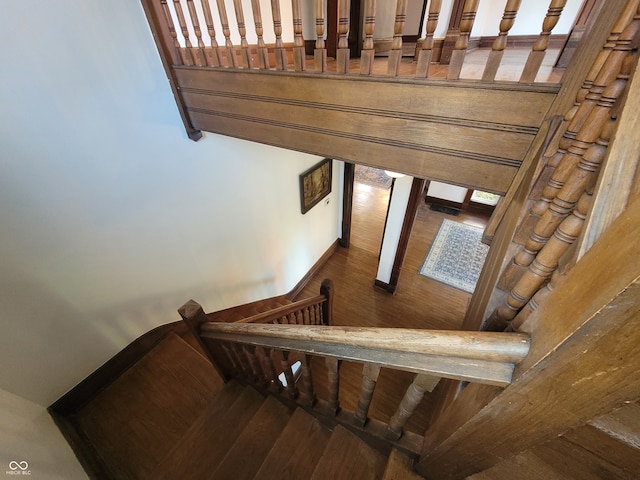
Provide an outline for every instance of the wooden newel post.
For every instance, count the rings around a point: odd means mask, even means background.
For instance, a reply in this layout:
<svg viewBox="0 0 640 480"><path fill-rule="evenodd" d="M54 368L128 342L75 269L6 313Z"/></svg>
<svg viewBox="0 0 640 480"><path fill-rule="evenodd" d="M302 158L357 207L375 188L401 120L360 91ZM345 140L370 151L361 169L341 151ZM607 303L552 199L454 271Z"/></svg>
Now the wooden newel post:
<svg viewBox="0 0 640 480"><path fill-rule="evenodd" d="M190 300L178 309L178 312L191 331L212 364L225 382L229 381L231 377L230 373L231 369L228 365L227 361L224 356L222 350L212 350L202 339L200 335L200 326L209 321L207 316L201 306L193 300Z"/></svg>
<svg viewBox="0 0 640 480"><path fill-rule="evenodd" d="M331 325L333 305L333 298L334 286L333 281L329 279L326 279L322 282L320 290L320 294L326 296L326 301L322 303L322 323L325 325Z"/></svg>

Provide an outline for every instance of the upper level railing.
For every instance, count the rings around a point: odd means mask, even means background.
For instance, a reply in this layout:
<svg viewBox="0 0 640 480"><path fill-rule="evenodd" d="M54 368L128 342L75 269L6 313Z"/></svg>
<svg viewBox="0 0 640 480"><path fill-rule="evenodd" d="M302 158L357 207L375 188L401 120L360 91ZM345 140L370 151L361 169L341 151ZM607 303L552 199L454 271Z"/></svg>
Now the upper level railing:
<svg viewBox="0 0 640 480"><path fill-rule="evenodd" d="M327 0L314 0L313 9L303 9L303 0L281 1L251 0L251 13L247 12L246 1L233 0L233 16L226 10L229 2L204 0L142 0L146 7L155 11L156 15L150 15L150 21L158 24L153 27L167 38L171 65L237 69L251 69L322 73L353 74L369 76L462 79L476 79L481 81L510 80L526 83L559 81L561 73L555 72L548 65L541 69L549 46L549 39L563 11L567 0L551 0L540 28L540 33L527 56L522 54L516 65L509 65L509 72L501 77L499 70L505 58L510 31L516 21L521 0L508 0L503 11L492 11L485 14L500 16L499 27L491 48L466 63L474 21L481 5L480 0L466 0L456 28L458 34L449 65L444 67L436 62L435 33L443 31L443 23L453 15L443 9L443 0L430 0L422 30L425 35L416 43L414 55L408 55L403 40L407 16L408 1L396 0L393 21L393 35L386 59L377 61L374 38L376 33L376 0L364 0L363 7L362 47L359 59L350 59L349 28L351 20L350 0L339 0L337 10L337 26L327 25ZM333 31L338 36L335 57L328 62L326 37ZM303 25L315 24L315 31L303 31ZM459 2L444 2L450 10ZM546 6L535 0L542 10ZM305 43L305 37L313 40Z"/></svg>

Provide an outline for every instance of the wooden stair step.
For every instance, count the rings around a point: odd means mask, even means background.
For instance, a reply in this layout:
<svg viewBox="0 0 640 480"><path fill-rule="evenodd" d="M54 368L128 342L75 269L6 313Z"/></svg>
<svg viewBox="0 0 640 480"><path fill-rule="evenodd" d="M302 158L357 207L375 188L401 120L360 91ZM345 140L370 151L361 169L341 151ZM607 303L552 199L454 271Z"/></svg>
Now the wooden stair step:
<svg viewBox="0 0 640 480"><path fill-rule="evenodd" d="M604 459L622 469L628 473L630 478L640 474L640 449L616 435L611 435L611 432L605 431L590 425L585 425L564 434L564 438L588 451L592 454Z"/></svg>
<svg viewBox="0 0 640 480"><path fill-rule="evenodd" d="M319 421L299 407L293 414L287 425L265 459L254 479L259 480L297 480L310 478L316 466L331 435L330 431L321 425Z"/></svg>
<svg viewBox="0 0 640 480"><path fill-rule="evenodd" d="M383 480L419 480L424 478L413 471L413 466L414 462L409 456L401 452L395 448L393 448L388 458L383 477Z"/></svg>
<svg viewBox="0 0 640 480"><path fill-rule="evenodd" d="M310 480L366 480L381 479L385 469L386 459L382 454L368 445L362 440L338 424L335 429Z"/></svg>
<svg viewBox="0 0 640 480"><path fill-rule="evenodd" d="M175 333L170 333L149 352L91 400L74 415L76 427L90 442L98 453L102 463L112 476L119 478L147 478L152 470L180 439L204 408L222 387L223 383L210 363Z"/></svg>
<svg viewBox="0 0 640 480"><path fill-rule="evenodd" d="M274 444L286 426L291 415L289 409L282 403L272 396L268 396L263 402L261 407L247 425L209 480L225 480L232 479L236 480L253 479Z"/></svg>
<svg viewBox="0 0 640 480"><path fill-rule="evenodd" d="M240 393L237 386L228 385L233 391L228 391L227 386L220 393L202 412L182 438L167 456L162 460L149 478L160 479L188 478L201 479L207 478L214 471L245 427L261 406L264 398L252 388L240 388ZM227 402L220 400L228 396L235 397L235 401L229 406Z"/></svg>

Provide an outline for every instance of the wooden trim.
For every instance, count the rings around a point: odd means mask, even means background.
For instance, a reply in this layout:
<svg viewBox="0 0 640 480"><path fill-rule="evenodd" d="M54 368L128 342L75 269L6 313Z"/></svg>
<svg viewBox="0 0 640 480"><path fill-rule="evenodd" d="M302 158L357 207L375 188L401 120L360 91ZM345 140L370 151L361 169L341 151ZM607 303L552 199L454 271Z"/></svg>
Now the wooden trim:
<svg viewBox="0 0 640 480"><path fill-rule="evenodd" d="M290 300L294 300L323 266L334 253L338 247L338 239L336 239L311 268L294 287L294 288L285 295L286 298Z"/></svg>
<svg viewBox="0 0 640 480"><path fill-rule="evenodd" d="M432 204L436 204L445 206L462 210L463 204L461 203L448 200L430 196L427 195L424 197L425 203Z"/></svg>
<svg viewBox="0 0 640 480"><path fill-rule="evenodd" d="M353 198L355 175L355 164L348 162L344 162L343 196L342 227L342 234L339 240L339 245L344 248L348 248L350 244L353 207Z"/></svg>
<svg viewBox="0 0 640 480"><path fill-rule="evenodd" d="M378 288L390 294L395 294L397 287L397 285L390 285L390 284L377 279L374 282L374 287Z"/></svg>
<svg viewBox="0 0 640 480"><path fill-rule="evenodd" d="M335 359L374 364L401 370L492 385L505 386L509 384L514 365L525 357L529 349L528 335L506 333L445 331L396 328L312 326L302 325L281 325L246 323L208 323L201 325L200 335L205 338L306 353Z"/></svg>
<svg viewBox="0 0 640 480"><path fill-rule="evenodd" d="M202 132L194 127L189 116L183 99L179 90L172 65L179 63L177 59L177 54L171 45L171 40L168 36L168 28L162 14L157 10L159 3L152 0L141 0L141 2L157 48L179 112L189 138L194 141L198 141L202 136Z"/></svg>
<svg viewBox="0 0 640 480"><path fill-rule="evenodd" d="M48 411L53 420L72 450L87 475L91 479L107 479L112 478L111 474L101 460L100 454L76 423L73 416L66 416L51 410L51 406Z"/></svg>
<svg viewBox="0 0 640 480"><path fill-rule="evenodd" d="M138 361L165 338L171 332L181 336L190 334L187 325L180 321L176 321L171 323L159 326L147 332L133 341L128 345L50 406L48 411L60 415L70 415L82 407L114 381L123 373Z"/></svg>
<svg viewBox="0 0 640 480"><path fill-rule="evenodd" d="M417 212L422 200L422 194L424 190L425 180L418 178L413 178L413 180L401 231L397 246L396 253L390 278L389 285L396 291L403 263L406 256L409 241Z"/></svg>
<svg viewBox="0 0 640 480"><path fill-rule="evenodd" d="M509 35L507 38L507 42L506 47L532 47L539 38L539 35ZM476 49L477 48L492 48L494 42L497 36L484 36L471 38L469 46L471 48L472 42ZM562 48L566 43L568 35L566 34L552 34L549 41L548 48Z"/></svg>

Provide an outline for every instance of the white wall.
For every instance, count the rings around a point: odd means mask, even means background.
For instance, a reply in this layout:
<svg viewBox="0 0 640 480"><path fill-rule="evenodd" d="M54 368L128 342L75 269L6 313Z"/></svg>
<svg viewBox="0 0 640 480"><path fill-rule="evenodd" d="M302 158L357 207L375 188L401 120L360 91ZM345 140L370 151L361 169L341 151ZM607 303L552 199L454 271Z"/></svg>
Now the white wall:
<svg viewBox="0 0 640 480"><path fill-rule="evenodd" d="M433 197L442 199L458 203L462 203L464 201L465 197L468 192L467 188L435 181L431 181L427 191L427 195Z"/></svg>
<svg viewBox="0 0 640 480"><path fill-rule="evenodd" d="M297 176L320 158L210 134L197 143L187 139L139 1L66 0L58 2L26 0L6 4L0 17L0 40L5 68L0 76L0 291L0 387L46 407L134 339L155 326L179 319L175 309L191 297L210 311L288 292L338 237L338 178L335 174L330 205L320 204L301 216Z"/></svg>
<svg viewBox="0 0 640 480"><path fill-rule="evenodd" d="M409 176L404 176L395 179L391 195L385 227L376 277L377 280L385 283L389 283L391 276L400 237L413 181L413 177Z"/></svg>
<svg viewBox="0 0 640 480"><path fill-rule="evenodd" d="M20 472L19 476L9 475L5 478L24 478L21 467L26 467L25 475L35 479L64 480L87 479L86 475L66 441L49 415L44 408L20 397L0 389L0 458L0 472Z"/></svg>
<svg viewBox="0 0 640 480"><path fill-rule="evenodd" d="M544 19L549 5L549 1L524 0L520 7L515 22L508 35L536 35L541 32ZM506 4L505 0L482 0L479 7L471 36L474 37L499 35L499 25ZM584 0L567 0L566 4L556 26L553 30L553 34L565 34L569 33Z"/></svg>
<svg viewBox="0 0 640 480"><path fill-rule="evenodd" d="M523 0L510 35L524 35L539 34L542 27L542 22L546 14L549 2L536 0ZM475 37L486 36L496 36L499 32L499 25L507 0L482 0L479 5L471 36ZM391 38L393 34L393 21L395 13L395 2L376 2L376 29L374 35L375 39ZM584 0L568 0L557 25L554 29L553 34L565 34L569 32ZM436 38L445 38L449 22L453 0L443 0L438 23L434 36ZM408 33L412 33L413 26L416 21L414 11L419 11L413 5L421 2L411 0L407 18ZM429 7L427 4L427 11L425 15L425 22ZM422 34L424 38L424 24Z"/></svg>

